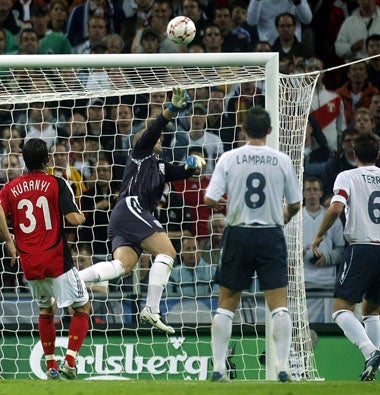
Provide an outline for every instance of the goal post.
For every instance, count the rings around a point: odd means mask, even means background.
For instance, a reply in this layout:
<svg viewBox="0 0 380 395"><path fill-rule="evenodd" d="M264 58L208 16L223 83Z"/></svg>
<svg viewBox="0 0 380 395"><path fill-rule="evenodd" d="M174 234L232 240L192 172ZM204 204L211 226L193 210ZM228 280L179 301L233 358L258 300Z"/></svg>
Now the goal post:
<svg viewBox="0 0 380 395"><path fill-rule="evenodd" d="M88 138L91 124L106 121L114 126L124 119L119 107L127 102L133 109L133 124L143 125L145 119L152 118L151 104L163 106L168 92L175 86L180 86L192 92L193 99L209 110L212 100L212 92L216 89L222 92L223 107L217 115L228 118L228 133L233 135L230 146L238 145L240 118L252 103L263 104L271 116L273 131L268 138L269 145L290 155L302 186L303 148L308 114L317 75L280 75L278 71L278 53L215 53L187 54L58 55L9 55L0 57L0 129L8 126L15 127L25 134L42 130L46 123L54 129L65 129L63 137L70 146L71 153L86 163L87 153L73 145L75 125L82 128L80 137ZM93 293L93 300L104 307L101 313L94 312L89 336L83 348L86 357L79 357L79 374L91 378L103 376L142 378L188 378L207 379L211 367L211 349L209 345L211 314L217 304L217 292L173 295L168 292L161 305L163 312L175 322L176 335L169 338L154 335L138 322L138 313L145 300L144 290L144 269L141 262L133 275L120 282L112 283L105 297ZM17 351L12 358L4 351L0 353L1 377L43 377L42 362L35 361L41 350L38 341L36 310L26 289L21 286L15 290L8 286L0 288L1 298L7 302L3 305L1 348L13 347ZM235 344L236 371L239 379L275 379L273 349L270 345L270 328L261 291L257 289L243 293L242 303L235 316L233 340ZM289 253L289 307L293 322L293 339L290 363L292 376L296 379L317 379L318 375L311 343L307 315L303 271L302 246L302 219L299 213L285 229ZM100 177L96 165L105 153L116 175L115 151L99 142L88 169L81 166L88 191ZM109 254L98 253L98 244L107 244L105 239L96 239L98 230L106 224L83 225L93 239L82 242L80 230L71 231L70 245L78 251L82 243L92 246L91 256L109 258ZM61 337L58 342L61 347L67 332L67 311L58 313ZM11 277L16 285L22 281L22 273L14 274L4 262L1 282ZM99 99L97 104L102 110L102 119L89 120L89 107ZM133 358L132 362L116 368L116 357L108 357L116 348L125 361L129 357ZM186 130L181 115L173 121L174 129L166 133L171 136L180 128ZM182 238L177 235L178 251L178 264L181 264ZM111 197L107 197L109 206L98 210L109 216L111 209ZM164 102L155 103L154 94L164 92ZM173 367L174 361L187 367L180 373ZM117 128L112 133L107 132L107 141L116 140ZM42 117L37 121L33 116L34 106L40 110ZM168 144L166 153L176 160L172 146ZM181 196L190 212L198 210ZM199 220L193 216L190 225L196 230ZM222 136L222 127L211 130L215 135ZM169 352L172 348L180 352L174 359ZM75 120L73 116L79 112L84 116L83 120ZM129 150L124 144L119 150L124 156ZM94 203L102 196L96 191L92 198ZM31 331L32 337L19 335L25 330ZM10 141L0 136L0 141L6 146ZM266 364L262 364L262 357L266 346ZM112 334L120 336L120 341L114 342ZM250 86L250 93L244 92L244 85ZM210 261L210 268L215 268L217 261ZM192 346L189 350L183 345L186 341ZM177 223L179 229L184 230L184 223ZM188 112L187 117L191 120L195 113ZM141 96L147 102L139 102L136 98ZM197 97L197 90L202 90L202 97ZM99 338L103 338L105 343L99 346ZM27 309L33 310L33 315L28 316ZM49 115L43 112L46 107L50 110ZM151 370L145 372L144 367L149 365ZM101 130L96 137L103 138ZM169 367L159 369L158 364ZM247 339L253 342L248 346Z"/></svg>

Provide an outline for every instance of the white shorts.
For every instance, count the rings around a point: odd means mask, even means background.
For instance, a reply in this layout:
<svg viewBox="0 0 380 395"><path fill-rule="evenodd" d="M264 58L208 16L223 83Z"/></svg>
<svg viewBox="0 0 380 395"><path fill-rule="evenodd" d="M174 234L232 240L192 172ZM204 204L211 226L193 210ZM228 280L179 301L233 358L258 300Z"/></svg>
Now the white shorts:
<svg viewBox="0 0 380 395"><path fill-rule="evenodd" d="M39 308L50 308L56 300L58 308L62 308L72 306L73 308L83 306L89 299L88 293L85 284L81 278L76 268L71 269L60 276L55 278L48 278L41 280L36 280L28 281L33 298L37 301Z"/></svg>

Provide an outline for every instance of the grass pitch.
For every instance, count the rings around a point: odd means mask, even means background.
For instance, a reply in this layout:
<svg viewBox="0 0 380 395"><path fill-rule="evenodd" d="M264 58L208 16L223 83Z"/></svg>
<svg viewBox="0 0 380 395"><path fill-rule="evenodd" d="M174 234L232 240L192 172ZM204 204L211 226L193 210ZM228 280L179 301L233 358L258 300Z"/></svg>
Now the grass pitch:
<svg viewBox="0 0 380 395"><path fill-rule="evenodd" d="M380 394L380 382L354 382L350 381L312 382L302 382L282 383L255 381L233 381L229 383L212 383L208 381L179 381L175 380L167 381L138 380L134 381L62 381L58 382L42 380L2 380L0 384L0 395L82 395L86 394L103 395L216 395L348 395Z"/></svg>

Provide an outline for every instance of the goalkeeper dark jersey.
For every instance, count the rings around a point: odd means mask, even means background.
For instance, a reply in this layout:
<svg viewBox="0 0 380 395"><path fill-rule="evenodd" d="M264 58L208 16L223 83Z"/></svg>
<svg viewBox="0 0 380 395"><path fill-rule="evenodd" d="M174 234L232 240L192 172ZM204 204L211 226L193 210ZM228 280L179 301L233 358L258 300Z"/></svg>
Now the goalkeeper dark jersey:
<svg viewBox="0 0 380 395"><path fill-rule="evenodd" d="M126 197L133 196L138 197L139 203L142 208L152 213L160 200L162 195L165 183L188 178L194 174L195 170L191 169L185 170L184 166L180 166L174 165L157 157L153 150L155 145L160 137L162 130L169 121L161 114L157 118L147 129L137 142L130 155L127 159L123 175L122 185L117 206L124 203Z"/></svg>

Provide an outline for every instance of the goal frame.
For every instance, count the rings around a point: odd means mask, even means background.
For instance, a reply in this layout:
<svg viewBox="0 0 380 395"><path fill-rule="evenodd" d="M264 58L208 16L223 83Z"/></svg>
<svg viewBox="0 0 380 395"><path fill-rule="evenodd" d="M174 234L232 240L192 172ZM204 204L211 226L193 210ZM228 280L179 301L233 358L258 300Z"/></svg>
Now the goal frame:
<svg viewBox="0 0 380 395"><path fill-rule="evenodd" d="M9 55L0 57L0 65L1 69L22 68L74 68L87 67L99 68L140 67L219 67L228 66L232 67L253 66L265 66L265 76L264 80L265 92L265 107L271 117L272 131L267 140L267 144L275 149L279 149L279 92L280 86L279 57L278 53L199 53L159 54L116 54L98 55L94 54L62 55ZM266 380L276 380L273 344L271 340L271 321L267 313L265 334L266 342ZM113 90L97 92L99 96L109 96L116 92ZM9 103L10 99L0 94L0 104ZM85 91L82 98L88 97ZM46 97L46 101L55 99ZM168 86L163 86L162 89L168 89ZM181 86L186 89L186 85Z"/></svg>

